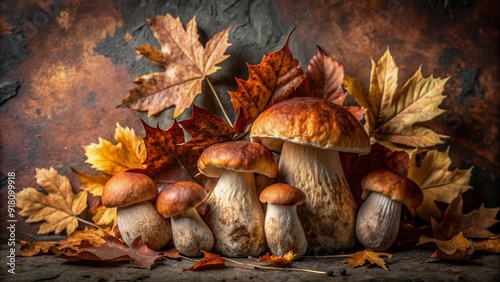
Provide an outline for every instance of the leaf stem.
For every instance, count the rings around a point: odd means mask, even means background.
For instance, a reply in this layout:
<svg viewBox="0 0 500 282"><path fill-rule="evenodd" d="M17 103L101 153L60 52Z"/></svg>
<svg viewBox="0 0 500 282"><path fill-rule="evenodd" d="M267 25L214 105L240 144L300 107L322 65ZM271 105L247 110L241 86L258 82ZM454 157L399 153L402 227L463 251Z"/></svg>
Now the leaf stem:
<svg viewBox="0 0 500 282"><path fill-rule="evenodd" d="M264 266L240 262L227 258L223 257L224 259L228 261L236 264L254 268L254 269L269 270L290 271L295 271L312 273L328 275L328 272L308 269L294 268L286 268L278 267Z"/></svg>
<svg viewBox="0 0 500 282"><path fill-rule="evenodd" d="M103 228L93 223L76 216L74 216L77 220L83 223L99 229L107 233L107 231Z"/></svg>
<svg viewBox="0 0 500 282"><path fill-rule="evenodd" d="M228 116L217 94L213 86L208 77L205 78L212 92L216 99L218 104L222 111L227 121L232 128L233 126L233 125Z"/></svg>

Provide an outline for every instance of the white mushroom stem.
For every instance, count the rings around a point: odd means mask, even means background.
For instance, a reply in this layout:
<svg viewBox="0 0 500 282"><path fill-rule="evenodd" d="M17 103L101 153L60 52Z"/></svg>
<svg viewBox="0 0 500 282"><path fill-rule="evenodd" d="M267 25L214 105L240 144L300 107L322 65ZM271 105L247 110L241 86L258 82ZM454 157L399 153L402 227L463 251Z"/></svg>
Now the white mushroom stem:
<svg viewBox="0 0 500 282"><path fill-rule="evenodd" d="M305 232L309 245L308 249L312 251L323 249L329 253L354 247L356 241L354 232L356 212L356 205L352 193L346 180L339 156L337 151L320 149L284 141L279 164L279 173L286 183L301 189L307 196L306 202L298 207L297 212Z"/></svg>
<svg viewBox="0 0 500 282"><path fill-rule="evenodd" d="M291 250L295 254L297 259L304 255L307 249L307 242L304 231L297 215L297 206L287 206L271 204L268 203L265 218L265 232L267 243L272 253L278 256L282 256Z"/></svg>
<svg viewBox="0 0 500 282"><path fill-rule="evenodd" d="M219 254L230 257L237 257L258 256L264 252L266 246L264 230L264 213L257 195L253 173L246 173L230 171L225 171L221 176L211 195L208 200L208 211L204 218L206 223L212 231L215 239L214 246L214 251Z"/></svg>
<svg viewBox="0 0 500 282"><path fill-rule="evenodd" d="M173 241L176 248L179 252L187 256L197 256L202 255L202 250L207 252L212 249L214 242L214 238L211 231L202 219L195 208L192 208L184 212L171 218Z"/></svg>
<svg viewBox="0 0 500 282"><path fill-rule="evenodd" d="M394 243L397 238L399 230L399 225L401 213L401 203L400 203L378 193L372 192L362 205L358 212L356 223L356 235L361 244L367 248L377 251L385 251Z"/></svg>
<svg viewBox="0 0 500 282"><path fill-rule="evenodd" d="M127 206L117 207L117 222L120 233L125 243L130 246L135 239L140 236L144 242L150 249L157 250L169 243L172 239L172 235L171 224L158 214L153 204L146 201Z"/></svg>

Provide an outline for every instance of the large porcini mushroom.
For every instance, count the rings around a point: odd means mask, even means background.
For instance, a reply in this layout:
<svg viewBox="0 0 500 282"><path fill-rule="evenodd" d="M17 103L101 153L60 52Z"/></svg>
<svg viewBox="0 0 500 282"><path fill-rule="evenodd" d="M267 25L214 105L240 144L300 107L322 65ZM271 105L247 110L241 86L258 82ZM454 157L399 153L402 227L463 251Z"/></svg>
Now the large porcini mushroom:
<svg viewBox="0 0 500 282"><path fill-rule="evenodd" d="M143 241L150 249L157 250L169 243L172 239L172 235L170 222L167 221L159 215L154 206L150 201L156 197L158 193L157 187L153 180L144 174L128 172L119 172L109 179L103 189L101 200L104 206L108 208L117 207L117 222L120 233L125 243L130 246L137 237L141 236Z"/></svg>
<svg viewBox="0 0 500 282"><path fill-rule="evenodd" d="M269 248L274 255L282 256L291 250L295 254L297 259L304 255L307 249L307 242L304 231L297 215L297 206L302 204L306 199L306 195L299 189L290 185L282 183L275 183L265 188L260 195L259 198L262 203L267 203L267 208L265 216L265 230L266 240Z"/></svg>
<svg viewBox="0 0 500 282"><path fill-rule="evenodd" d="M203 152L198 161L198 166L201 173L209 177L220 178L207 200L207 212L204 217L205 221L214 234L214 251L219 254L231 257L259 256L266 248L264 229L264 213L256 191L254 173L265 174L270 177L275 177L277 173L277 162L275 157L269 149L259 144L241 140L215 144L209 147Z"/></svg>
<svg viewBox="0 0 500 282"><path fill-rule="evenodd" d="M173 241L176 248L179 252L187 256L197 256L202 255L202 251L210 251L214 243L214 238L212 233L199 214L196 207L203 202L207 194L204 188L198 184L193 182L183 181L172 184L169 189L161 192L156 201L156 208L160 215L166 218L171 218Z"/></svg>
<svg viewBox="0 0 500 282"><path fill-rule="evenodd" d="M303 190L307 197L306 202L297 209L298 215L304 229L309 245L308 249L314 251L325 250L329 253L353 247L356 241L354 230L356 211L356 205L349 186L346 180L338 151L365 154L370 151L370 144L368 136L362 126L349 111L325 99L305 97L286 100L272 106L260 114L254 122L250 132L251 140L262 144L276 152L281 152L279 164L279 180Z"/></svg>
<svg viewBox="0 0 500 282"><path fill-rule="evenodd" d="M362 199L366 199L359 210L357 215L356 224L356 235L361 244L367 248L377 251L385 251L392 245L397 238L398 234L401 212L401 203L411 209L418 206L423 202L423 194L420 188L416 183L409 179L398 175L388 170L381 169L367 173L363 178L361 182L361 186L363 190Z"/></svg>

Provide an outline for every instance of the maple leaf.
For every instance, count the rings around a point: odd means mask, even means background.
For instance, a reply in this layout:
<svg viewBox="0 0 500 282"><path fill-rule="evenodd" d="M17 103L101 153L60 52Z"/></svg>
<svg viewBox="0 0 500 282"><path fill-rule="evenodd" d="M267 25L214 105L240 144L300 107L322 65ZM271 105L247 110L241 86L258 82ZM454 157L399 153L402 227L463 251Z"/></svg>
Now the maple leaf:
<svg viewBox="0 0 500 282"><path fill-rule="evenodd" d="M291 251L289 251L282 256L278 256L272 255L269 253L267 253L259 258L257 261L270 263L281 266L286 266L288 265L295 259L296 255Z"/></svg>
<svg viewBox="0 0 500 282"><path fill-rule="evenodd" d="M180 258L180 252L174 247L170 249L165 251L162 251L162 256L167 258L174 259Z"/></svg>
<svg viewBox="0 0 500 282"><path fill-rule="evenodd" d="M135 134L134 130L127 127L123 128L117 123L114 137L117 143L116 145L106 140L99 137L99 144L93 143L87 146L83 146L87 160L84 162L91 164L92 167L105 173L113 175L119 172L125 171L136 168L144 168L143 162L146 157L146 152L143 139Z"/></svg>
<svg viewBox="0 0 500 282"><path fill-rule="evenodd" d="M102 227L106 227L113 226L116 222L116 213L117 209L115 208L107 208L103 205L101 201L99 200L93 207L89 209L89 213L93 214L92 221L97 225Z"/></svg>
<svg viewBox="0 0 500 282"><path fill-rule="evenodd" d="M471 176L472 167L466 170L457 168L452 171L448 170L451 163L449 156L449 147L446 151L442 152L435 150L428 151L422 161L420 166L417 166L417 150L413 151L410 156L408 178L414 181L422 189L424 197L422 204L416 208L418 216L430 223L432 217L440 222L442 219L441 212L434 201L445 203L451 203L459 192L463 193L472 187L468 184Z"/></svg>
<svg viewBox="0 0 500 282"><path fill-rule="evenodd" d="M398 69L388 49L378 62L372 61L372 66L369 92L367 93L358 81L348 76L343 85L356 99L359 104L367 109L365 129L370 136L392 150L401 149L408 149L404 146L414 147L427 147L443 143L441 139L448 137L437 133L431 129L423 126L417 126L413 124L431 120L445 111L437 107L445 97L442 93L446 82L449 78L444 79L429 77L424 79L420 67L416 72L398 91L397 87Z"/></svg>
<svg viewBox="0 0 500 282"><path fill-rule="evenodd" d="M249 76L247 80L236 78L238 89L237 91L228 91L235 112L240 111L240 108L244 108L248 113L250 117L248 124L252 122L265 109L276 103L286 99L304 79L303 72L298 66L298 60L294 58L288 46L289 39L293 29L289 34L283 47L278 52L270 52L269 56L264 56L260 64L256 65L247 64L249 72Z"/></svg>
<svg viewBox="0 0 500 282"><path fill-rule="evenodd" d="M74 169L71 170L78 176L82 183L82 186L79 188L81 189L88 192L94 196L100 197L102 195L102 191L106 183L111 177L110 175L102 174L94 175L81 172L77 171Z"/></svg>
<svg viewBox="0 0 500 282"><path fill-rule="evenodd" d="M153 34L160 43L161 51L150 45L137 47L136 51L160 66L165 67L166 71L148 74L137 78L133 81L139 86L130 90L128 95L124 98L120 107L126 106L135 110L148 111L149 116L156 114L169 107L176 106L172 117L176 118L186 110L192 104L195 97L201 93L203 80L221 68L217 65L230 56L223 54L231 44L227 42L230 27L216 34L206 43L205 47L199 42L197 25L194 17L189 21L184 29L179 18L174 18L169 13L164 16L159 15L155 18L148 20Z"/></svg>
<svg viewBox="0 0 500 282"><path fill-rule="evenodd" d="M459 193L455 199L449 204L443 216L443 220L439 223L433 218L431 218L432 229L434 238L439 239L446 240L451 238L460 232L463 232L463 235L468 238L487 238L495 235L487 229L499 221L495 219L496 216L500 208L485 208L484 204L479 208L472 211L464 215L462 212L463 202L461 193Z"/></svg>
<svg viewBox="0 0 500 282"><path fill-rule="evenodd" d="M96 261L116 262L125 261L129 261L133 267L150 269L157 259L158 260L162 258L162 253L157 251L153 251L146 246L141 237L137 237L132 243L130 247L124 244L114 237L103 232L102 238L106 241L104 244L97 246L86 245L76 252L63 250L56 253L61 257L71 261L87 260Z"/></svg>
<svg viewBox="0 0 500 282"><path fill-rule="evenodd" d="M375 264L387 271L388 270L385 264L385 260L380 257L385 256L389 258L389 259L392 258L392 254L388 253L380 252L374 252L370 250L363 250L365 251L360 251L355 253L349 258L343 260L344 263L348 263L351 267L356 267L364 265L367 261L371 264Z"/></svg>
<svg viewBox="0 0 500 282"><path fill-rule="evenodd" d="M436 244L438 248L430 257L430 261L442 259L445 260L463 260L468 258L475 250L474 245L471 240L464 237L462 232L460 232L451 239L447 241L422 236L419 241L418 245L427 243L432 242Z"/></svg>
<svg viewBox="0 0 500 282"><path fill-rule="evenodd" d="M496 254L500 253L500 236L496 236L496 237L490 239L478 241L473 241L474 246L477 251L487 252L492 253L496 253Z"/></svg>
<svg viewBox="0 0 500 282"><path fill-rule="evenodd" d="M184 271L188 270L197 271L213 269L225 268L226 267L225 263L225 259L216 254L210 253L211 252L202 251L204 254L204 258L201 260L196 262L191 268L185 269L184 270Z"/></svg>
<svg viewBox="0 0 500 282"><path fill-rule="evenodd" d="M16 195L17 200L16 205L20 209L19 213L21 216L28 217L27 222L36 222L45 221L39 226L38 234L45 234L51 232L59 233L64 229L68 235L75 230L78 225L77 215L83 212L87 206L87 192L83 191L75 195L73 191L68 178L60 175L52 168L48 169L40 169L36 168L36 176L37 182L48 194L42 193L31 187L25 188Z"/></svg>

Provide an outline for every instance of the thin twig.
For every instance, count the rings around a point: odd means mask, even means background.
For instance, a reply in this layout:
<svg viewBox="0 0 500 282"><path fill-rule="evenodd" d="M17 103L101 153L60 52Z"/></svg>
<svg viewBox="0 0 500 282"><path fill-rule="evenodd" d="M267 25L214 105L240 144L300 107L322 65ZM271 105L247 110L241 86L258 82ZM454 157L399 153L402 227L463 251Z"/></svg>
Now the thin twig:
<svg viewBox="0 0 500 282"><path fill-rule="evenodd" d="M286 268L278 267L264 266L240 262L231 259L225 258L224 259L233 263L250 267L257 269L266 270L270 270L289 271L295 271L312 273L328 275L328 272L308 269L294 268Z"/></svg>
<svg viewBox="0 0 500 282"><path fill-rule="evenodd" d="M207 81L210 88L218 103L228 123L232 128L233 126L233 125L228 116L217 94L213 86L208 78L209 77L206 77L206 81Z"/></svg>
<svg viewBox="0 0 500 282"><path fill-rule="evenodd" d="M75 217L76 219L81 222L91 226L94 227L95 227L107 233L107 231L103 228L93 223L76 216Z"/></svg>

